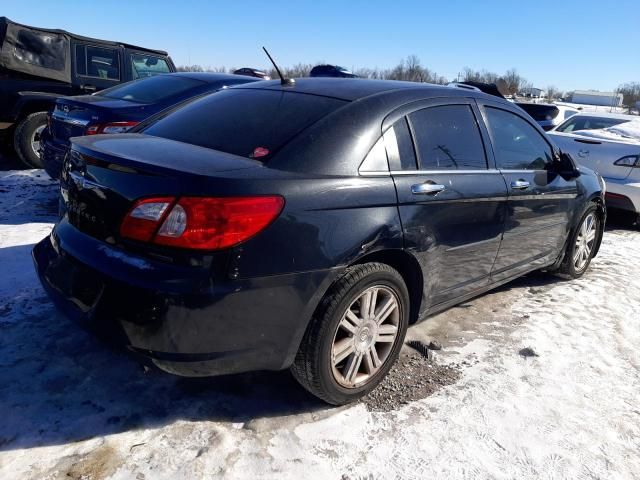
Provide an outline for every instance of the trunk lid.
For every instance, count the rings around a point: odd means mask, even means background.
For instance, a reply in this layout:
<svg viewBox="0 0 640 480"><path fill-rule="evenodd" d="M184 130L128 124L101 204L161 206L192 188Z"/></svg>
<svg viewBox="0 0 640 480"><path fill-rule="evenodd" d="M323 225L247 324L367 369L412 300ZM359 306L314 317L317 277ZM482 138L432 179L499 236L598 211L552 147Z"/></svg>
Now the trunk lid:
<svg viewBox="0 0 640 480"><path fill-rule="evenodd" d="M57 100L51 118L51 136L58 143L67 144L70 137L85 135L87 126L121 119L125 120L132 116L137 116L146 109L148 105L122 100L112 99L105 97L89 95L74 97L64 97Z"/></svg>
<svg viewBox="0 0 640 480"><path fill-rule="evenodd" d="M261 162L171 140L139 134L122 134L118 135L98 135L74 139L68 161L63 169L61 185L68 221L81 232L112 244L119 243L119 230L122 220L137 199L154 196L208 195L232 195L235 191L228 178L242 175L249 169L262 167Z"/></svg>

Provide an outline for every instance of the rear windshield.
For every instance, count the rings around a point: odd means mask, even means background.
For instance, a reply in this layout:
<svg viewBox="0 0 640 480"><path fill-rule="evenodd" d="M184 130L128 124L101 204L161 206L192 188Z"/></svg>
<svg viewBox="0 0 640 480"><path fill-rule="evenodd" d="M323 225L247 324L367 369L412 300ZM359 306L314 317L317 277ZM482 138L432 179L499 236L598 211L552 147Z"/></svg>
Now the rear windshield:
<svg viewBox="0 0 640 480"><path fill-rule="evenodd" d="M552 120L558 115L559 111L557 107L550 105L544 105L529 103L519 103L518 105L526 112L536 121Z"/></svg>
<svg viewBox="0 0 640 480"><path fill-rule="evenodd" d="M204 82L193 79L170 75L159 75L130 82L103 90L98 95L115 99L126 100L139 103L155 103L162 100L185 92L193 88L204 85Z"/></svg>
<svg viewBox="0 0 640 480"><path fill-rule="evenodd" d="M346 101L325 97L277 90L229 89L214 94L185 105L142 130L146 134L166 138L246 157L265 159L303 130L320 119L344 105Z"/></svg>
<svg viewBox="0 0 640 480"><path fill-rule="evenodd" d="M572 117L556 129L557 131L565 133L570 133L575 131L586 130L604 129L618 125L626 122L629 120L612 118L594 117L579 115Z"/></svg>

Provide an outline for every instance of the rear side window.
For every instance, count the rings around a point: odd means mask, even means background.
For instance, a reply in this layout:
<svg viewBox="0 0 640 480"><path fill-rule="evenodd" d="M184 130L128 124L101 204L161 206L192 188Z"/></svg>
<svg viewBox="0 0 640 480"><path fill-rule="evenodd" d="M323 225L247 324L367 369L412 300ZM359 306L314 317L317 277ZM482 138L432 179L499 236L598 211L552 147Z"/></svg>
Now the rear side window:
<svg viewBox="0 0 640 480"><path fill-rule="evenodd" d="M541 134L531 125L522 118L510 112L495 108L487 107L486 111L494 149L497 166L502 169L527 170L544 170L552 161L552 150Z"/></svg>
<svg viewBox="0 0 640 480"><path fill-rule="evenodd" d="M275 90L230 89L218 92L188 104L160 119L142 131L146 134L170 139L246 157L266 159L296 135L314 123L347 103L339 99Z"/></svg>
<svg viewBox="0 0 640 480"><path fill-rule="evenodd" d="M15 45L14 56L20 61L44 68L60 71L65 69L67 42L64 36L59 34L39 32L23 29L18 32Z"/></svg>
<svg viewBox="0 0 640 480"><path fill-rule="evenodd" d="M384 136L384 140L391 170L416 170L417 166L412 137L408 126L406 117L403 118L394 123L392 127L385 132Z"/></svg>
<svg viewBox="0 0 640 480"><path fill-rule="evenodd" d="M447 105L428 108L411 113L409 117L412 126L418 157L419 169L424 170L469 169L487 169L487 164L481 136L475 117L469 105Z"/></svg>
<svg viewBox="0 0 640 480"><path fill-rule="evenodd" d="M140 103L152 103L184 93L191 89L204 85L204 82L194 79L170 75L162 75L138 80L130 82L101 91L98 95L110 98L130 101Z"/></svg>

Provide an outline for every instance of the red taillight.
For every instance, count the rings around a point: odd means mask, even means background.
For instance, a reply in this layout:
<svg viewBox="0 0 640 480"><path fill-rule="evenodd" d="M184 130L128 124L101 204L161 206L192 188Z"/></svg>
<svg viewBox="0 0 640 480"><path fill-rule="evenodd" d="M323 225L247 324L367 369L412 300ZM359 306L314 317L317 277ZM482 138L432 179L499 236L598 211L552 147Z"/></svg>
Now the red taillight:
<svg viewBox="0 0 640 480"><path fill-rule="evenodd" d="M120 230L121 236L142 241L151 241L157 244L190 249L213 250L227 248L247 240L264 229L278 217L284 205L284 199L279 196L258 196L256 197L236 197L220 198L198 197L182 197L177 202L172 198L165 197L145 199L137 202L124 219Z"/></svg>
<svg viewBox="0 0 640 480"><path fill-rule="evenodd" d="M92 125L87 127L85 131L85 135L106 134L124 133L140 123L136 121L121 121L119 122L113 122L101 125Z"/></svg>

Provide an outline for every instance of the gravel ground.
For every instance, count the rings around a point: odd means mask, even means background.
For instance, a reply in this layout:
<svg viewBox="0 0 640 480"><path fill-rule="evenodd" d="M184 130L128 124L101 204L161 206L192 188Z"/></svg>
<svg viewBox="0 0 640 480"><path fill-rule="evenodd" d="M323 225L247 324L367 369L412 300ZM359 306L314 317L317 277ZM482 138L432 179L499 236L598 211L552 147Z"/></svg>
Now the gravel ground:
<svg viewBox="0 0 640 480"><path fill-rule="evenodd" d="M412 348L403 349L399 364L380 391L358 405L330 409L301 390L287 372L256 373L211 379L181 379L154 371L145 373L133 359L98 342L56 312L38 284L29 256L33 244L49 233L55 217L57 188L40 170L0 172L0 332L0 413L0 479L188 479L207 478L340 479L437 478L441 479L586 478L628 479L640 477L640 411L637 400L640 392L640 231L624 228L609 227L601 251L584 277L572 282L541 274L529 275L409 329L407 341L428 343L436 338L442 345L431 362Z"/></svg>
<svg viewBox="0 0 640 480"><path fill-rule="evenodd" d="M399 359L389 373L377 388L361 401L372 411L379 411L386 412L395 410L414 401L422 399L432 394L442 387L455 383L460 377L460 370L454 366L448 365L440 365L427 357L419 353L404 353Z"/></svg>

